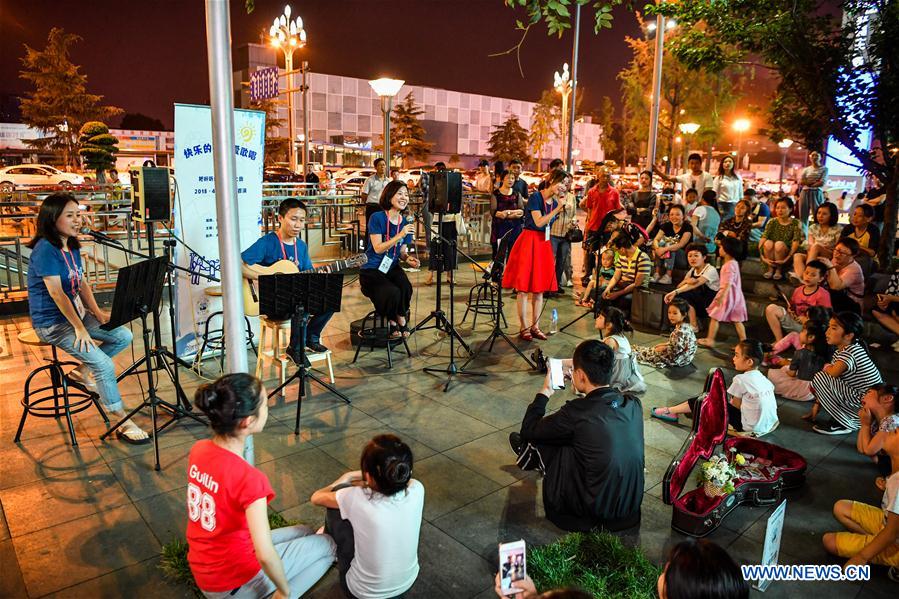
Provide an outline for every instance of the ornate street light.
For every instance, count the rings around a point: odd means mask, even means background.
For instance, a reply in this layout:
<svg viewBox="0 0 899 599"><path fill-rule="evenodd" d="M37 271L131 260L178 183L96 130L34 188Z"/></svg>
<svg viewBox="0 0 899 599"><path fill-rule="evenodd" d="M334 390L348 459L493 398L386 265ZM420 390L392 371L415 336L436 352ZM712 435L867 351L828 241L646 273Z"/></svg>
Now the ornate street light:
<svg viewBox="0 0 899 599"><path fill-rule="evenodd" d="M693 136L700 128L700 124L691 122L679 124L679 129L685 138L682 150L683 154L683 166L686 171L687 159L687 154L689 150L689 143L693 141Z"/></svg>
<svg viewBox="0 0 899 599"><path fill-rule="evenodd" d="M781 149L782 153L780 169L779 182L779 191L782 191L783 187L783 183L785 167L785 162L787 154L789 149L794 143L791 139L784 139L777 144Z"/></svg>
<svg viewBox="0 0 899 599"><path fill-rule="evenodd" d="M562 115L561 122L562 136L561 143L562 151L565 152L566 147L566 133L569 139L572 132L570 130L566 132L568 125L568 109L569 111L568 103L572 90L573 81L570 76L568 63L564 63L561 75L557 70L554 74L554 89L562 95ZM570 169L570 165L566 164L566 168Z"/></svg>
<svg viewBox="0 0 899 599"><path fill-rule="evenodd" d="M275 48L279 48L283 51L285 59L285 68L287 77L288 125L290 142L289 147L289 159L291 168L295 173L297 165L295 144L293 94L296 91L293 86L293 54L296 49L306 46L306 34L301 16L291 20L291 6L286 4L283 14L279 17L275 18L269 32L271 43ZM304 141L303 172L304 178L306 174L306 163L308 159L307 145L308 141L308 123L304 89L304 128L303 137Z"/></svg>
<svg viewBox="0 0 899 599"><path fill-rule="evenodd" d="M388 174L390 173L390 116L392 108L392 100L397 95L404 84L404 80L399 80L387 78L381 78L374 80L370 80L369 83L374 92L379 96L381 103L381 109L383 117L383 127L384 149L383 156L385 160Z"/></svg>
<svg viewBox="0 0 899 599"><path fill-rule="evenodd" d="M737 150L735 155L736 157L736 165L742 165L742 136L751 128L751 120L744 118L738 118L732 124L732 129L737 133L738 139Z"/></svg>

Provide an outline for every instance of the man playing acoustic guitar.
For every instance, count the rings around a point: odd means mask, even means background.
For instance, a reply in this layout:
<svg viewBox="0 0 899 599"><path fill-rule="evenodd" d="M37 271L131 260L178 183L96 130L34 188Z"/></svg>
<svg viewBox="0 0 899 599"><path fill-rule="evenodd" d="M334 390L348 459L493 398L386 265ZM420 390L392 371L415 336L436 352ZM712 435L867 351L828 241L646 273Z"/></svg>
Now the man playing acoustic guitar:
<svg viewBox="0 0 899 599"><path fill-rule="evenodd" d="M287 198L280 203L278 210L279 229L263 236L241 254L244 277L252 281L258 280L260 273L254 266L267 267L284 260L292 261L297 268L285 272L310 271L313 267L306 243L299 237L305 225L307 209L304 203L295 198ZM299 359L300 344L304 343L312 352L325 352L329 349L320 343L321 333L334 312L327 312L311 316L306 329L307 336L305 340L300 339L301 329L298 323L292 321L290 340L286 353L296 364Z"/></svg>

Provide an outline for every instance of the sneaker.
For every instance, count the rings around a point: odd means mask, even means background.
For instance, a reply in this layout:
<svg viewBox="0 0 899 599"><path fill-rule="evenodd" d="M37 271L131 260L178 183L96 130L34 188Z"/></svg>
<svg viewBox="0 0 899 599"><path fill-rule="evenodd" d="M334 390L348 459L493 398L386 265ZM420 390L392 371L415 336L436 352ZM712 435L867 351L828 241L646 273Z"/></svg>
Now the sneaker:
<svg viewBox="0 0 899 599"><path fill-rule="evenodd" d="M567 280L567 281L565 286L570 288L571 287L575 286L574 285L573 281L571 279Z"/></svg>
<svg viewBox="0 0 899 599"><path fill-rule="evenodd" d="M898 340L891 345L891 346L894 351L899 352L899 340Z"/></svg>
<svg viewBox="0 0 899 599"><path fill-rule="evenodd" d="M293 363L298 366L301 364L299 351L298 351L293 348L287 348L284 353L288 356ZM307 357L305 360L305 367L309 368L311 365Z"/></svg>
<svg viewBox="0 0 899 599"><path fill-rule="evenodd" d="M516 456L520 455L524 447L524 443L519 432L511 432L509 435L509 442L512 449Z"/></svg>
<svg viewBox="0 0 899 599"><path fill-rule="evenodd" d="M306 347L310 350L315 353L324 353L330 350L318 341L311 341L306 343Z"/></svg>
<svg viewBox="0 0 899 599"><path fill-rule="evenodd" d="M826 424L821 424L813 426L813 430L817 433L825 435L830 435L832 436L849 434L855 432L852 430L844 427L836 422L831 422Z"/></svg>
<svg viewBox="0 0 899 599"><path fill-rule="evenodd" d="M797 285L802 284L803 282L800 276L795 273L796 272L791 271L788 273L788 277L791 282Z"/></svg>
<svg viewBox="0 0 899 599"><path fill-rule="evenodd" d="M672 278L670 274L671 273L666 273L665 275L659 278L656 282L661 285L668 285L672 284Z"/></svg>

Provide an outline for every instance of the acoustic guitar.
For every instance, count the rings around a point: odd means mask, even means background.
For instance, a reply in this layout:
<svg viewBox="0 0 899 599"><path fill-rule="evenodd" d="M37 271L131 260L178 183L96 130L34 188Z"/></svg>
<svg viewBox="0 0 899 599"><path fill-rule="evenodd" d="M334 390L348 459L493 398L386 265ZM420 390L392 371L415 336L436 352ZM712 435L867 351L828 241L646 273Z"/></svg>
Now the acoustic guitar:
<svg viewBox="0 0 899 599"><path fill-rule="evenodd" d="M259 275L306 273L331 273L362 266L367 262L368 258L365 253L361 253L344 260L338 260L310 270L300 271L296 263L288 259L282 259L269 266L252 265L248 267ZM246 316L256 316L260 315L258 291L256 281L243 278L243 296Z"/></svg>

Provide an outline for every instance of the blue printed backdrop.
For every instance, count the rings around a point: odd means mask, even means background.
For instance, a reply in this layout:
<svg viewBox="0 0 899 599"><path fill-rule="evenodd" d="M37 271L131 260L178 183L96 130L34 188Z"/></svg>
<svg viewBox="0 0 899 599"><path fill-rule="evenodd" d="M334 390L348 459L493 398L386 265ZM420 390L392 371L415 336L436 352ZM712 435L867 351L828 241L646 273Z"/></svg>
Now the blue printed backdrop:
<svg viewBox="0 0 899 599"><path fill-rule="evenodd" d="M174 165L178 191L175 204L175 231L187 246L178 243L175 258L178 265L220 278L219 234L216 213L214 169L213 161L211 111L208 106L175 104L175 134ZM237 206L241 248L246 248L259 237L261 217L265 112L234 110L234 127L238 201ZM197 340L209 315L221 309L220 298L205 296L205 287L219 285L197 275L192 276L182 272L178 277L176 287L177 320L176 349L179 356L193 355L199 348ZM214 324L221 326L221 319L215 319Z"/></svg>

